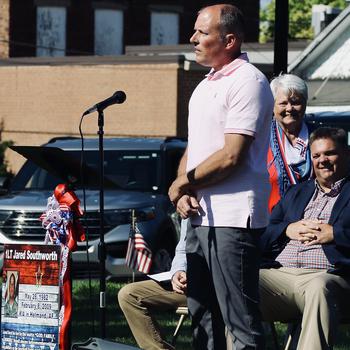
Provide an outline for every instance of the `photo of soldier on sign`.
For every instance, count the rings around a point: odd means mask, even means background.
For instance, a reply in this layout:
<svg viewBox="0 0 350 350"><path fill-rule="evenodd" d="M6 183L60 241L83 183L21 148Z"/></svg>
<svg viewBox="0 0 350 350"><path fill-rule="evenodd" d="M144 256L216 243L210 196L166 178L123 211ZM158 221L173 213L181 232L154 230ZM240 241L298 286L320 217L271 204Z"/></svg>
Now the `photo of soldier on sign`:
<svg viewBox="0 0 350 350"><path fill-rule="evenodd" d="M7 317L17 317L18 309L18 271L7 271L6 276L6 282L5 293L4 300L5 298L4 311L4 316Z"/></svg>

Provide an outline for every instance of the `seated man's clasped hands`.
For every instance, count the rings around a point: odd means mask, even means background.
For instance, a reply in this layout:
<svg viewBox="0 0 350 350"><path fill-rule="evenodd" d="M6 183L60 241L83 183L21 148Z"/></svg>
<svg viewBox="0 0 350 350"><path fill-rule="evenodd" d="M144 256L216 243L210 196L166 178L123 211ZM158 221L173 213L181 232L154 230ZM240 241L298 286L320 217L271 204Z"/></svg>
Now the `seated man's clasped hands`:
<svg viewBox="0 0 350 350"><path fill-rule="evenodd" d="M263 260L264 268L260 272L260 290L262 315L265 320L278 320L287 321L301 319L301 331L297 348L306 350L331 349L333 345L338 322L344 316L350 315L346 302L350 294L350 197L349 166L350 160L346 132L340 129L330 128L319 128L310 135L311 156L316 179L292 186L275 207L272 212L269 224L262 238Z"/></svg>
<svg viewBox="0 0 350 350"><path fill-rule="evenodd" d="M319 220L304 220L304 219L297 222L291 224L287 227L286 232L286 236L292 240L298 241L306 245L324 244L333 241L333 231L332 227L328 224L323 223Z"/></svg>

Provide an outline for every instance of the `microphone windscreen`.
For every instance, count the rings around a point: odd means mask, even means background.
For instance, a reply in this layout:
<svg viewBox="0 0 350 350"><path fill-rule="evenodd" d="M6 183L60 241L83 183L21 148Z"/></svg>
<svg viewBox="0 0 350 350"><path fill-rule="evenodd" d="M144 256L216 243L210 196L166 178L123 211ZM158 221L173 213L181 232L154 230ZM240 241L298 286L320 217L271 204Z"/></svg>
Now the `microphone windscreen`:
<svg viewBox="0 0 350 350"><path fill-rule="evenodd" d="M113 96L115 100L115 103L120 104L124 102L125 102L126 98L126 95L124 91L116 91Z"/></svg>

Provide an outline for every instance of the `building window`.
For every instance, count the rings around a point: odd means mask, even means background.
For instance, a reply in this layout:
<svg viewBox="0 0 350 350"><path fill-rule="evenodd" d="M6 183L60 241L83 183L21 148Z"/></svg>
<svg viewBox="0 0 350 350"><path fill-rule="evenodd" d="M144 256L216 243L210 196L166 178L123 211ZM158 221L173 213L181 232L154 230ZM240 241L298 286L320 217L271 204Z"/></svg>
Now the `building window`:
<svg viewBox="0 0 350 350"><path fill-rule="evenodd" d="M65 56L66 44L66 7L47 7L37 6L37 31L36 46L37 44L36 53L37 56Z"/></svg>
<svg viewBox="0 0 350 350"><path fill-rule="evenodd" d="M179 40L179 14L170 12L162 12L152 11L151 16L151 45L174 45L178 44Z"/></svg>
<svg viewBox="0 0 350 350"><path fill-rule="evenodd" d="M95 55L119 55L123 53L123 10L105 9L95 9Z"/></svg>

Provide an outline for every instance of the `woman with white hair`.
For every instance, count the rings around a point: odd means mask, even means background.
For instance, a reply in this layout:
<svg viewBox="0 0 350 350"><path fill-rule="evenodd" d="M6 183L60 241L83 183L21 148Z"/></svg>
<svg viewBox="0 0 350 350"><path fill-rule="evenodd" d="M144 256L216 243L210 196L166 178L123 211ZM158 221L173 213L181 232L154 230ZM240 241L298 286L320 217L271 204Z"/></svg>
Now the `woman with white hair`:
<svg viewBox="0 0 350 350"><path fill-rule="evenodd" d="M275 101L274 106L274 117L271 126L270 145L268 153L268 169L272 188L269 200L269 210L271 211L289 186L309 179L312 175L312 165L308 141L308 128L303 120L306 108L308 96L308 89L305 81L293 74L284 74L273 79L270 84Z"/></svg>

